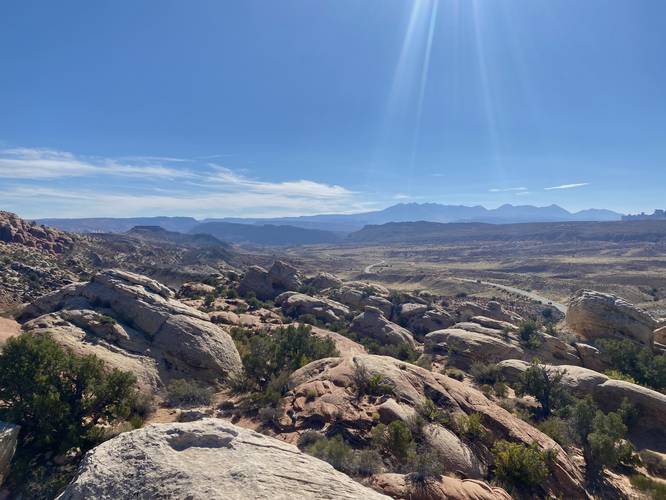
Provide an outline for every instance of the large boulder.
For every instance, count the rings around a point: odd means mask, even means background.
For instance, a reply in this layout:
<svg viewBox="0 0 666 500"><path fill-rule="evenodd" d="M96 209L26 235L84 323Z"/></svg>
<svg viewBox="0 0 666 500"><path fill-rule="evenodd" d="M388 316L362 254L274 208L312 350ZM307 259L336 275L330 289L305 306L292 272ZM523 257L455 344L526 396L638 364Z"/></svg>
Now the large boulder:
<svg viewBox="0 0 666 500"><path fill-rule="evenodd" d="M81 354L95 354L104 360L108 365L135 373L143 386L155 389L171 376L190 376L207 381L223 380L242 371L240 357L230 336L222 329L209 321L208 315L175 300L172 291L163 285L144 276L113 270L96 274L90 282L71 285L37 300L28 307L22 317L24 331L49 336L59 343Z"/></svg>
<svg viewBox="0 0 666 500"><path fill-rule="evenodd" d="M292 373L287 385L288 391L282 401L282 413L279 419L283 432L300 432L314 428L326 432L343 432L363 442L377 423L376 414L383 423L396 419L409 420L428 398L449 417L444 424L426 425L429 443L445 454L447 472L461 474L466 477L481 478L490 466L488 454L477 447L477 443L463 440L447 422L455 422L463 416L478 413L490 439L502 439L527 444L536 443L541 449L553 449L552 475L543 485L545 491L576 498L583 497L582 478L579 471L564 451L549 437L492 402L479 391L460 381L386 356L360 355L317 360ZM391 395L359 397L357 388L360 378L381 380Z"/></svg>
<svg viewBox="0 0 666 500"><path fill-rule="evenodd" d="M469 301L466 301L459 305L456 309L457 314L462 321L466 321L475 316L481 316L514 324L520 322L523 318L515 312L507 310L497 301L489 301L484 305Z"/></svg>
<svg viewBox="0 0 666 500"><path fill-rule="evenodd" d="M402 324L406 326L409 330L420 338L424 335L430 332L447 328L453 325L455 321L452 315L441 309L437 308L432 308L425 304L415 303L405 303L400 306L398 314L398 321Z"/></svg>
<svg viewBox="0 0 666 500"><path fill-rule="evenodd" d="M383 315L382 311L374 307L367 306L363 312L355 317L350 325L350 331L361 337L369 337L376 340L381 343L396 345L406 344L413 348L417 345L411 333L406 329L390 321Z"/></svg>
<svg viewBox="0 0 666 500"><path fill-rule="evenodd" d="M287 292L276 297L276 304L280 305L286 315L297 318L306 314L312 315L316 318L325 322L334 322L339 321L349 316L350 312L348 308L344 305L327 298L314 297L301 293Z"/></svg>
<svg viewBox="0 0 666 500"><path fill-rule="evenodd" d="M331 288L339 288L343 283L341 279L332 274L324 272L321 272L313 277L306 280L305 283L316 291L320 291Z"/></svg>
<svg viewBox="0 0 666 500"><path fill-rule="evenodd" d="M251 292L255 294L258 299L263 300L272 299L281 293L287 291L296 291L302 288L303 284L302 276L296 268L282 261L276 260L269 271L259 266L251 266L246 272L239 285L238 290L242 295L246 295Z"/></svg>
<svg viewBox="0 0 666 500"><path fill-rule="evenodd" d="M567 324L574 332L588 339L611 336L628 338L646 345L652 346L654 339L654 331L657 327L657 321L651 314L614 295L588 290L579 290L570 301L566 317Z"/></svg>
<svg viewBox="0 0 666 500"><path fill-rule="evenodd" d="M511 500L511 496L506 491L499 487L490 485L482 481L443 476L437 481L430 482L427 488L418 488L410 483L407 476L395 473L376 474L371 479L370 485L376 490L395 498L410 500Z"/></svg>
<svg viewBox="0 0 666 500"><path fill-rule="evenodd" d="M4 422L0 422L0 485L2 485L10 469L10 464L16 450L20 428L19 426Z"/></svg>
<svg viewBox="0 0 666 500"><path fill-rule="evenodd" d="M563 372L562 384L575 395L582 397L589 395L593 397L599 406L607 411L617 410L625 398L638 409L640 417L640 425L645 428L660 430L666 426L666 395L639 385L624 381L611 379L605 375L583 367L562 365L558 366L547 365L547 370ZM528 369L531 364L518 360L506 360L497 364L508 381L516 381L524 371Z"/></svg>
<svg viewBox="0 0 666 500"><path fill-rule="evenodd" d="M390 317L393 309L393 305L388 299L381 295L374 295L375 289L369 285L364 287L360 286L352 286L346 285L332 290L329 295L333 299L350 307L356 309L362 309L367 306L371 306L381 310L385 316Z"/></svg>
<svg viewBox="0 0 666 500"><path fill-rule="evenodd" d="M193 500L297 499L384 499L389 498L363 486L324 462L301 452L294 446L219 419L204 419L193 422L150 425L140 430L124 433L96 447L85 456L73 481L58 498L64 500L131 498L185 498Z"/></svg>
<svg viewBox="0 0 666 500"><path fill-rule="evenodd" d="M539 341L537 346L527 347L518 337L515 331L494 329L471 322L456 323L452 328L434 331L425 336L424 351L429 354L449 354L451 362L465 369L476 363L494 363L508 359L518 359L529 360L537 358L547 363L560 364L581 364L580 359L575 348L556 337L537 331Z"/></svg>

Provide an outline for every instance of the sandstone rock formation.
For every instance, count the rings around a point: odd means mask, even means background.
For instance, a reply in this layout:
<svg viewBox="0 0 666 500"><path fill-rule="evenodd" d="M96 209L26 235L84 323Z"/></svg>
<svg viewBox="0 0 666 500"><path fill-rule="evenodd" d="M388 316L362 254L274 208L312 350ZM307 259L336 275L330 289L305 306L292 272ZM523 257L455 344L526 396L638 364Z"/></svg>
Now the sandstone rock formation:
<svg viewBox="0 0 666 500"><path fill-rule="evenodd" d="M361 310L367 306L371 306L381 310L385 316L390 317L393 309L393 304L383 296L374 294L375 288L368 285L364 286L357 285L353 286L346 285L332 290L329 296L333 299L352 308Z"/></svg>
<svg viewBox="0 0 666 500"><path fill-rule="evenodd" d="M289 264L278 260L272 266L268 271L259 266L253 266L248 269L240 283L238 290L242 295L246 295L251 292L255 293L256 297L261 300L265 300L272 299L281 293L287 291L298 291L303 285L302 277L297 269Z"/></svg>
<svg viewBox="0 0 666 500"><path fill-rule="evenodd" d="M344 305L327 298L313 297L305 294L294 292L286 292L276 297L275 304L281 306L285 314L292 317L297 318L302 315L308 314L312 315L316 318L325 322L334 322L346 318L350 313L349 309Z"/></svg>
<svg viewBox="0 0 666 500"><path fill-rule="evenodd" d="M405 303L400 306L398 317L400 323L405 325L408 329L420 338L424 335L430 332L450 327L455 323L453 316L441 309L435 308L430 308L427 304L411 303Z"/></svg>
<svg viewBox="0 0 666 500"><path fill-rule="evenodd" d="M110 270L95 275L90 282L72 284L35 301L27 307L20 319L27 322L23 325L23 331L50 336L57 342L83 354L96 354L111 366L134 372L143 386L154 389L171 376L189 376L212 382L239 373L242 368L239 355L231 338L224 330L210 322L207 314L182 304L173 298L173 292L163 285L147 277L116 270Z"/></svg>
<svg viewBox="0 0 666 500"><path fill-rule="evenodd" d="M581 364L577 350L560 339L538 331L539 347L529 348L522 343L514 331L508 329L500 330L489 328L473 322L463 322L446 329L434 331L425 336L424 351L429 354L448 354L452 363L464 369L468 368L474 363L493 363L508 359L519 359L530 360L536 358L548 363L559 364Z"/></svg>
<svg viewBox="0 0 666 500"><path fill-rule="evenodd" d="M617 409L625 398L638 409L640 417L640 425L645 428L656 429L662 429L666 424L666 395L639 385L624 381L611 379L605 375L583 367L562 365L560 366L548 366L548 370L556 370L565 372L561 382L575 394L581 397L591 395L600 407L607 411L612 411ZM497 364L508 381L516 381L520 376L530 365L526 362L518 360L506 360Z"/></svg>
<svg viewBox="0 0 666 500"><path fill-rule="evenodd" d="M576 333L586 338L591 339L602 337L625 337L652 347L654 339L654 331L657 327L657 321L649 313L614 295L587 290L580 290L571 299L566 317L567 325Z"/></svg>
<svg viewBox="0 0 666 500"><path fill-rule="evenodd" d="M468 301L463 303L458 307L456 312L463 321L466 321L474 316L483 316L489 318L514 324L520 322L523 318L519 315L511 311L506 310L498 301L489 301L485 306L472 302Z"/></svg>
<svg viewBox="0 0 666 500"><path fill-rule="evenodd" d="M364 312L355 317L350 325L350 330L359 336L364 337L369 337L376 340L381 343L397 345L405 343L414 348L417 344L410 332L404 328L388 320L379 309L367 305Z"/></svg>
<svg viewBox="0 0 666 500"><path fill-rule="evenodd" d="M62 500L80 500L94 498L187 498L192 500L299 499L359 499L376 500L389 498L354 481L325 462L302 453L294 446L258 433L238 427L220 419L205 419L189 423L157 424L123 434L94 448L85 457L74 480L58 498Z"/></svg>
<svg viewBox="0 0 666 500"><path fill-rule="evenodd" d="M0 485L2 485L10 469L10 464L16 450L20 426L15 425L4 422L0 422Z"/></svg>
<svg viewBox="0 0 666 500"><path fill-rule="evenodd" d="M479 412L485 429L496 438L529 444L534 442L544 449L553 449L555 456L552 467L552 474L544 490L578 498L583 496L582 479L579 471L566 454L552 439L493 403L480 392L463 383L441 374L432 372L390 357L370 355L359 355L314 361L293 373L288 382L289 391L283 399L280 420L284 432L301 432L314 427L322 432L332 429L344 429L348 435L358 435L360 440L377 422L373 415L378 414L382 421L410 418L428 397L454 422L459 417ZM481 477L488 468L487 455L476 449L477 443L464 441L447 426L442 426L433 440L445 453L447 470L469 477ZM390 390L390 395L359 397L357 387L359 376L380 379Z"/></svg>
<svg viewBox="0 0 666 500"><path fill-rule="evenodd" d="M306 285L310 286L316 291L322 291L326 289L333 288L337 288L343 285L343 281L331 273L321 272L311 278L305 280Z"/></svg>
<svg viewBox="0 0 666 500"><path fill-rule="evenodd" d="M58 254L62 253L71 248L74 242L72 237L63 232L30 222L23 220L13 213L0 211L0 241L2 242L19 244L28 247L37 248L51 253Z"/></svg>
<svg viewBox="0 0 666 500"><path fill-rule="evenodd" d="M395 498L411 500L511 500L511 496L502 488L490 485L481 481L466 479L462 480L457 478L444 476L438 481L430 483L427 488L416 488L410 484L405 475L392 473L374 475L371 479L371 486L378 491Z"/></svg>

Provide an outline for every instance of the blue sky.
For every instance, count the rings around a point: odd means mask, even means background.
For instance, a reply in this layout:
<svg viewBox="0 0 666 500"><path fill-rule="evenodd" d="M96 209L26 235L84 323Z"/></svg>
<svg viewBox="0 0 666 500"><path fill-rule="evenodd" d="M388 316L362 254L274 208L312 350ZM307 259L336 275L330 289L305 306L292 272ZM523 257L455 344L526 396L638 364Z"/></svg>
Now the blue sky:
<svg viewBox="0 0 666 500"><path fill-rule="evenodd" d="M426 0L136 1L95 2L10 0L0 3L0 207L28 217L165 215L224 216L259 216L362 211L408 201L497 206L503 203L544 205L556 203L573 210L594 207L632 212L663 207L666 189L666 2L655 0Z"/></svg>

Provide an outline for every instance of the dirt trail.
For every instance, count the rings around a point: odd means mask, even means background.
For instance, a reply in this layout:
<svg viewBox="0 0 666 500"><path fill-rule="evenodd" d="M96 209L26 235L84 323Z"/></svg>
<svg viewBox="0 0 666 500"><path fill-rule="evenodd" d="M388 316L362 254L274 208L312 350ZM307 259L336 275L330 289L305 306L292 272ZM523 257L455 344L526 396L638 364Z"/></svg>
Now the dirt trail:
<svg viewBox="0 0 666 500"><path fill-rule="evenodd" d="M457 280L470 283L475 283L498 288L508 292L524 296L525 297L551 306L563 313L566 314L567 310L567 306L563 304L553 301L550 299L533 292L506 285L490 282L465 278L453 278Z"/></svg>

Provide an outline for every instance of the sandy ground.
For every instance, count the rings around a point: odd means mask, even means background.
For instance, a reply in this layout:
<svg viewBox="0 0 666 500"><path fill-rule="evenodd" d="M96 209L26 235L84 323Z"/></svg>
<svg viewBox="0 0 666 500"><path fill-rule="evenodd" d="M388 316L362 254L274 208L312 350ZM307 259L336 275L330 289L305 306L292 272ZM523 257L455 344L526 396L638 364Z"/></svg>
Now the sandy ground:
<svg viewBox="0 0 666 500"><path fill-rule="evenodd" d="M20 332L20 324L15 321L11 319L5 318L0 317L0 346L5 344L8 339L16 335Z"/></svg>

